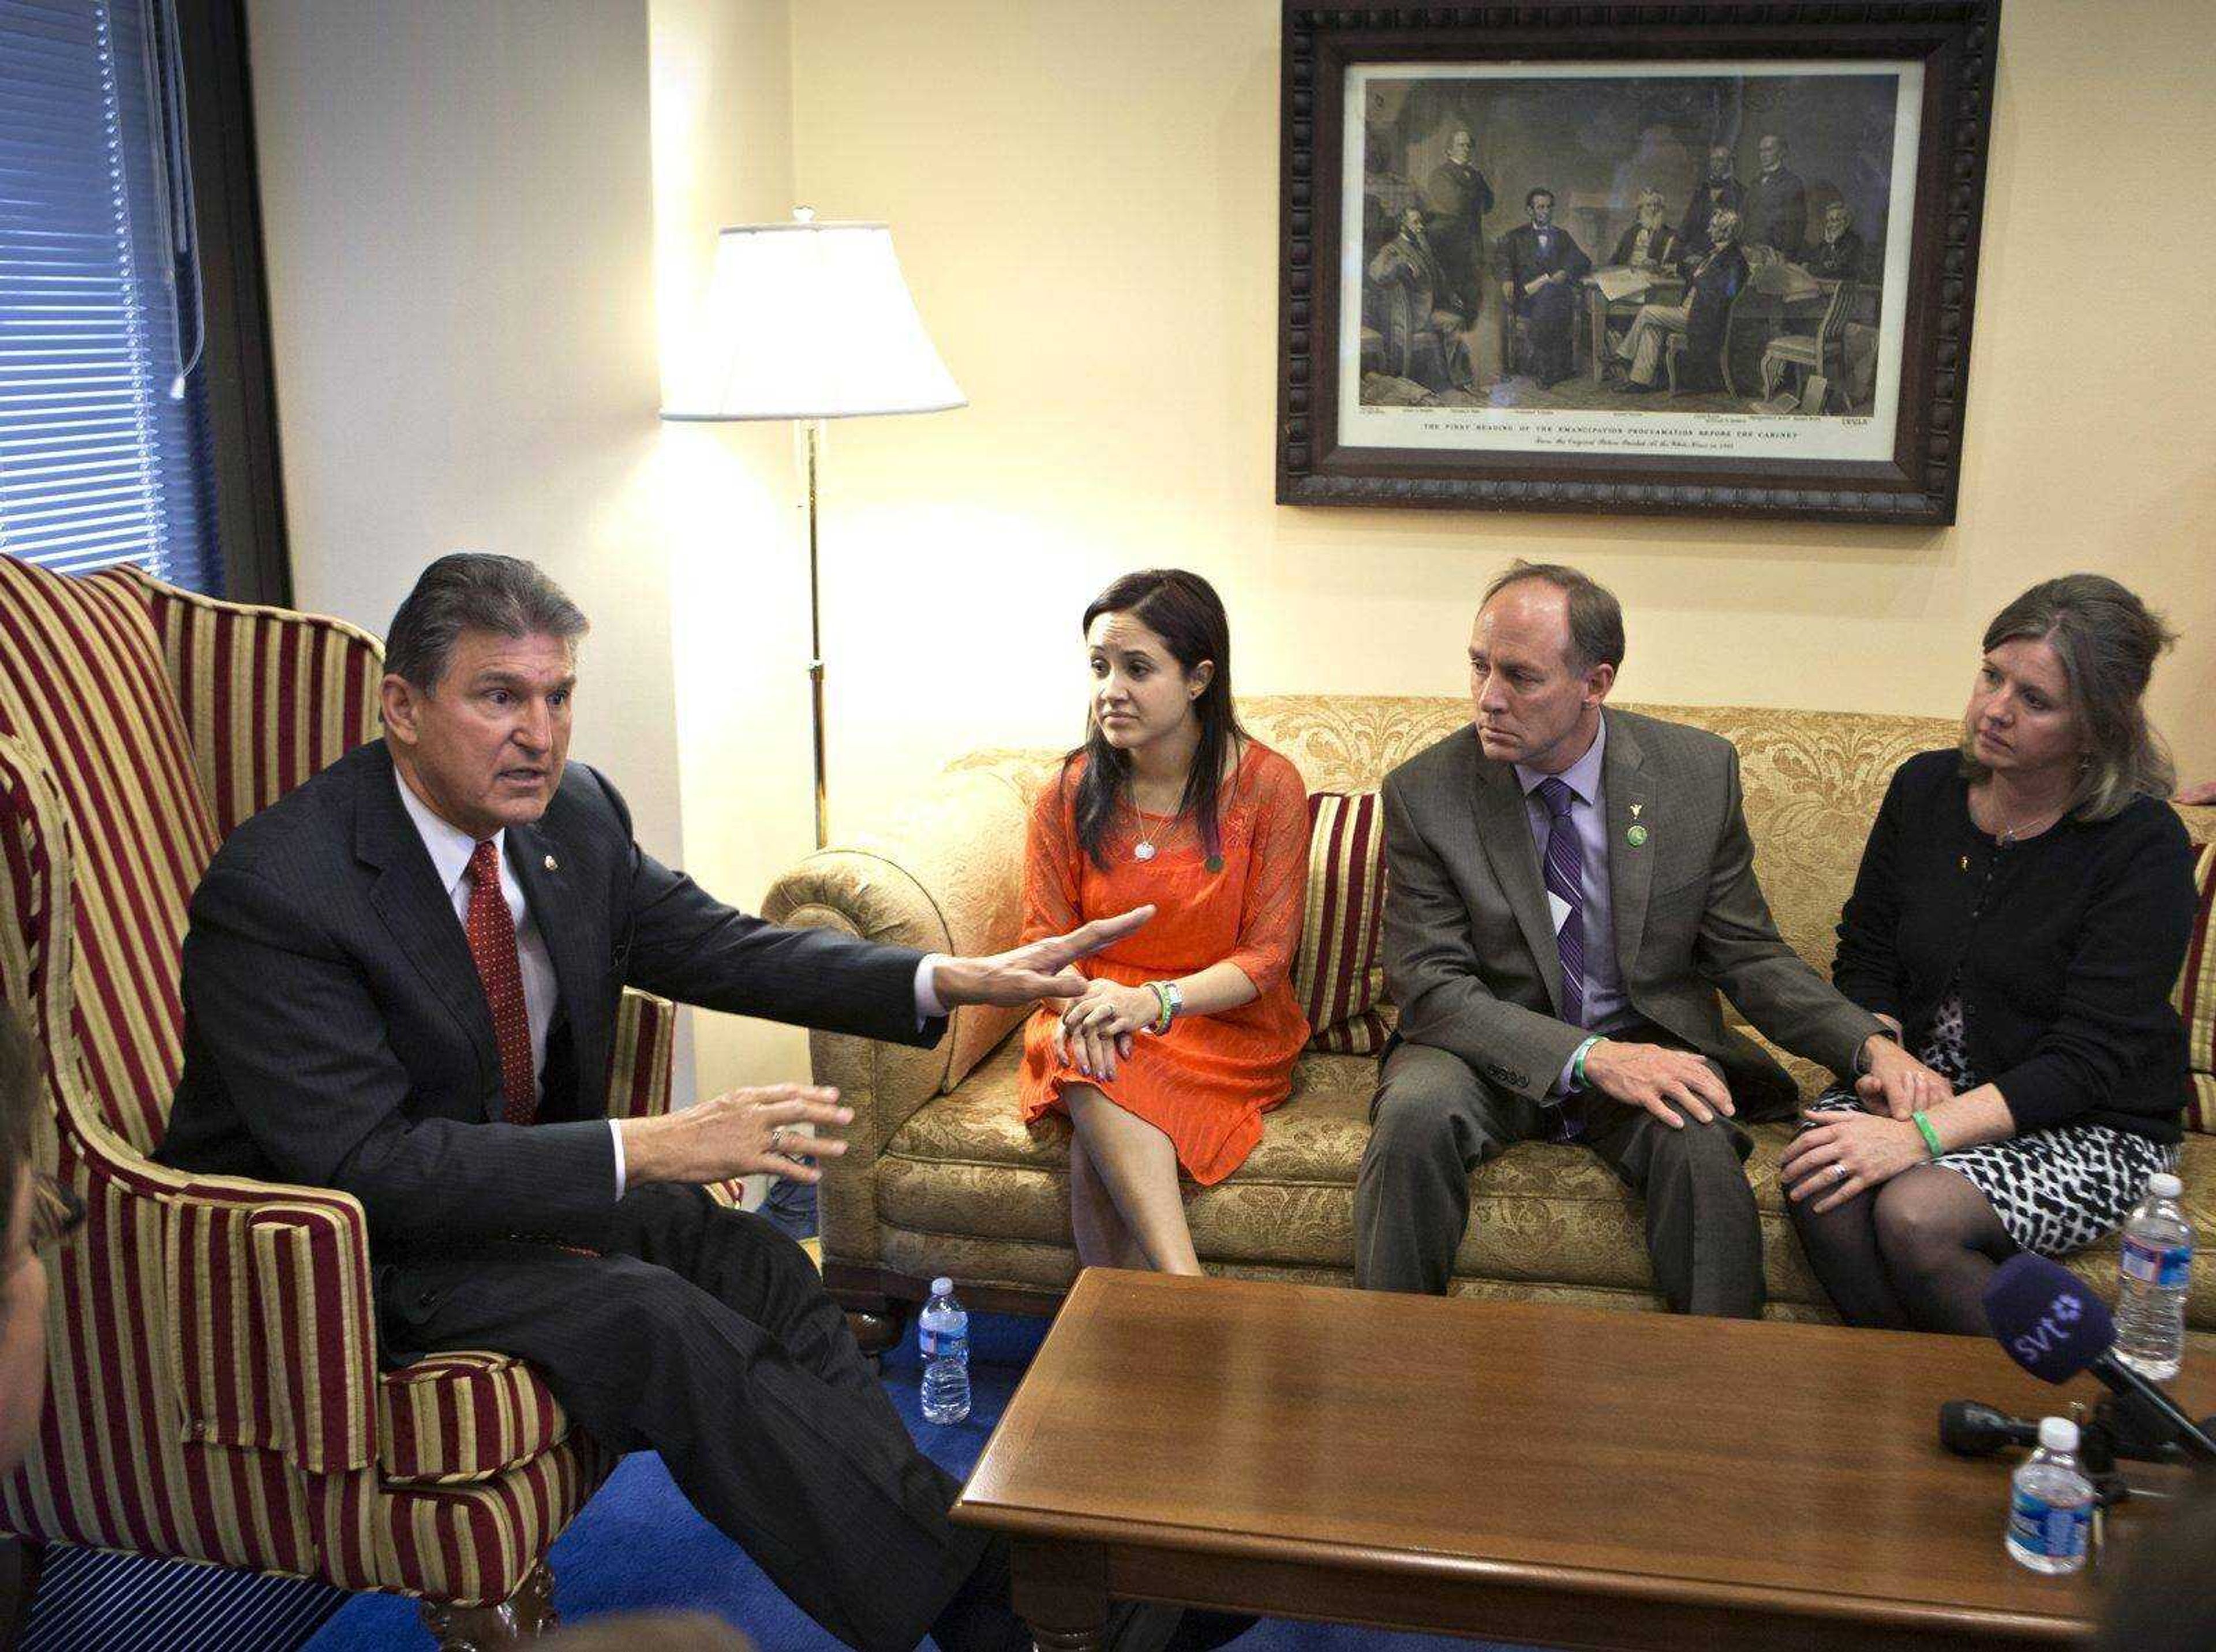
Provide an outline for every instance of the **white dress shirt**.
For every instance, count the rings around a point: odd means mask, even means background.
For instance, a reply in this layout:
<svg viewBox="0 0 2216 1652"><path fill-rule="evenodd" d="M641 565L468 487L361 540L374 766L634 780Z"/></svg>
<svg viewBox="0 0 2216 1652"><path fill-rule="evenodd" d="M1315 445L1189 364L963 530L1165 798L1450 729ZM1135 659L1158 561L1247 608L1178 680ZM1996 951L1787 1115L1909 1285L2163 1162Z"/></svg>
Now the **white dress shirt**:
<svg viewBox="0 0 2216 1652"><path fill-rule="evenodd" d="M535 1080L542 1087L546 1044L557 997L556 979L545 943L529 910L525 894L505 857L505 830L492 838L500 871L501 888L515 927ZM395 780L404 808L418 832L459 922L466 928L469 901L473 890L466 871L477 840L434 814L395 771ZM914 986L919 1026L947 1012L935 992L933 971L948 955L932 953L919 961ZM615 1170L615 1196L620 1200L626 1188L625 1155L619 1121L610 1120Z"/></svg>

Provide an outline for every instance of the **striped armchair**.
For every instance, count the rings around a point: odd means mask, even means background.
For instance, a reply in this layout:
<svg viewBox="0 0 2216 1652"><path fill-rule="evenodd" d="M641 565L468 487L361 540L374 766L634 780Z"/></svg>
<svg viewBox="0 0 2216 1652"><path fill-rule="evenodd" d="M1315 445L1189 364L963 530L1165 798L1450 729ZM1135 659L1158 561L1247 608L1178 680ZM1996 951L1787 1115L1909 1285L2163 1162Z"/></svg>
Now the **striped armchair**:
<svg viewBox="0 0 2216 1652"><path fill-rule="evenodd" d="M442 1644L489 1645L549 1617L545 1552L612 1465L526 1365L496 1354L449 1353L389 1373L378 1366L364 1212L344 1193L182 1173L151 1163L182 1063L181 950L189 896L224 833L377 730L381 650L374 637L335 621L206 599L126 570L63 579L0 555L0 987L42 1040L49 1066L36 1158L83 1196L90 1221L53 1261L49 1403L33 1455L0 1489L0 1526L20 1536L325 1579L342 1588L416 1594ZM609 1083L612 1116L643 1115L667 1106L673 1016L667 1001L627 992Z"/></svg>

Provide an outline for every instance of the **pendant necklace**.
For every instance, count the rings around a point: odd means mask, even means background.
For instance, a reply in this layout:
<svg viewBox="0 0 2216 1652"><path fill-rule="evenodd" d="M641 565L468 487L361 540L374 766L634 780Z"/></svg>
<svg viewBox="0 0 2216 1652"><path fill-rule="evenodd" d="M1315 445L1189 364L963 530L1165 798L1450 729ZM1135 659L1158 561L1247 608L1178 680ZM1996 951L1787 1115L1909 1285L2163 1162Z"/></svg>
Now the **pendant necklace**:
<svg viewBox="0 0 2216 1652"><path fill-rule="evenodd" d="M1135 801L1127 799L1125 804L1133 817L1138 837L1133 850L1133 857L1142 863L1154 858L1159 851L1158 845L1154 840L1156 834L1148 829L1148 815L1138 808ZM1166 823L1161 835L1166 838L1169 831L1173 830L1184 815L1181 808L1177 814L1164 818Z"/></svg>

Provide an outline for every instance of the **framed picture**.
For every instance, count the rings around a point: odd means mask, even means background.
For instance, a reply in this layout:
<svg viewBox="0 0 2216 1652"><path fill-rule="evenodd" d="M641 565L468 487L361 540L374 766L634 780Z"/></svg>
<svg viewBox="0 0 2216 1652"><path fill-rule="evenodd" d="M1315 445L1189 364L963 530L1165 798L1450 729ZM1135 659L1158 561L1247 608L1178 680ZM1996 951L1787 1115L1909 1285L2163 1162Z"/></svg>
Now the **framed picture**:
<svg viewBox="0 0 2216 1652"><path fill-rule="evenodd" d="M1283 26L1278 502L1714 515L1940 525L1954 521L1999 0L1882 4L1532 3L1419 9L1346 9L1285 1Z"/></svg>

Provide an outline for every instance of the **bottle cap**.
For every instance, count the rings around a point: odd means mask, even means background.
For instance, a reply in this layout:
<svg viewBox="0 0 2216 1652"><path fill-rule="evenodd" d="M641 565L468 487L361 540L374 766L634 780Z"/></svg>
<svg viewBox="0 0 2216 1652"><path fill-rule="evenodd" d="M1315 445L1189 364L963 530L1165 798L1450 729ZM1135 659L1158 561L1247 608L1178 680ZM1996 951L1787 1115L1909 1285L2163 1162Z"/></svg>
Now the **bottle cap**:
<svg viewBox="0 0 2216 1652"><path fill-rule="evenodd" d="M2078 1426L2069 1418L2051 1416L2042 1420L2040 1425L2039 1438L2041 1447L2050 1452L2074 1454L2079 1447L2080 1437Z"/></svg>
<svg viewBox="0 0 2216 1652"><path fill-rule="evenodd" d="M2179 1177L2173 1174L2158 1171L2149 1176L2146 1191L2152 1196L2175 1201L2182 1195L2182 1185Z"/></svg>
<svg viewBox="0 0 2216 1652"><path fill-rule="evenodd" d="M951 1293L952 1283L951 1277L936 1277L932 1282L931 1289L934 1295L946 1295Z"/></svg>

